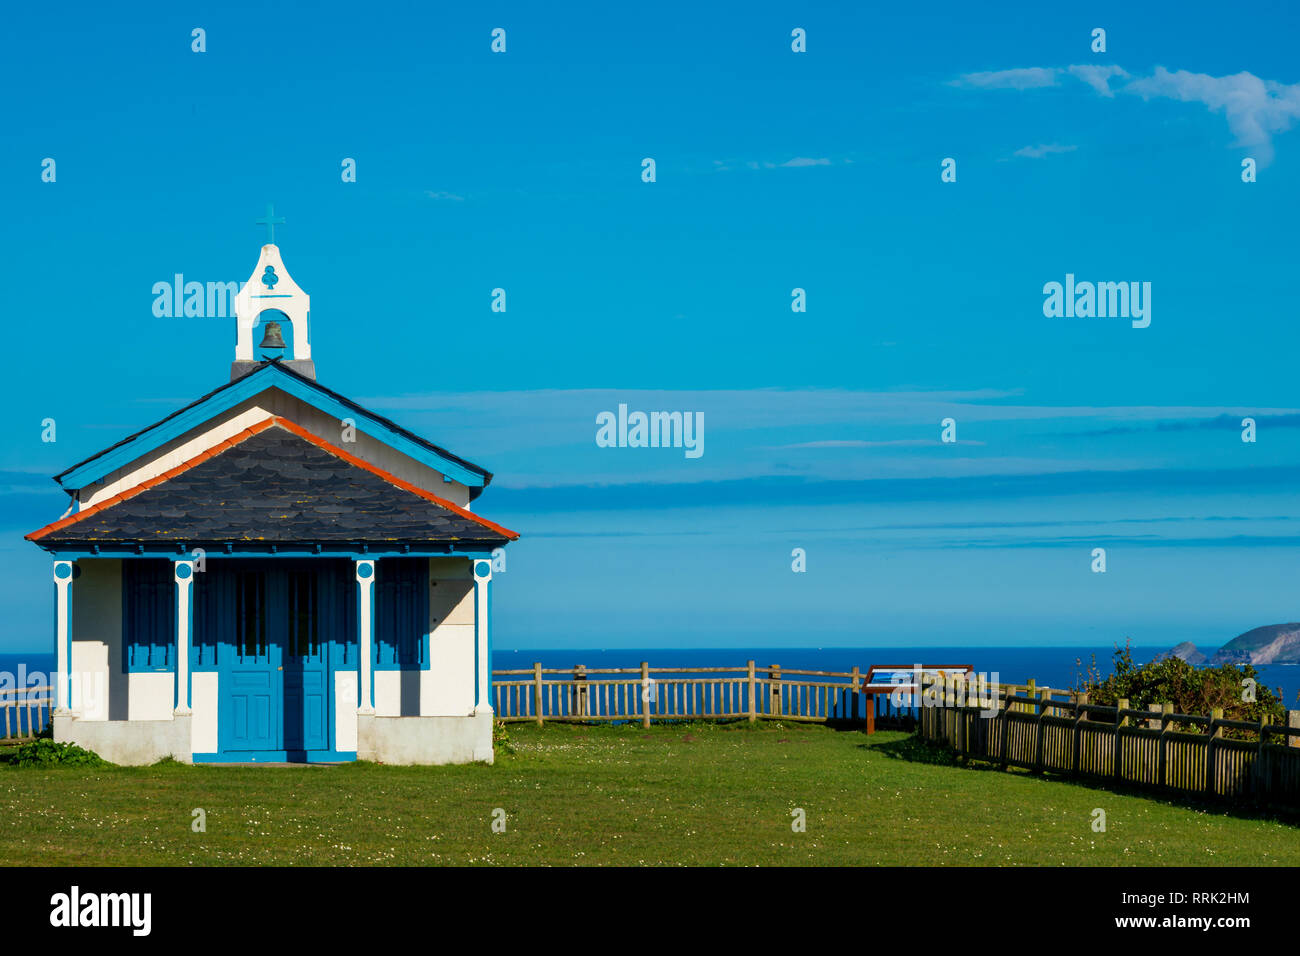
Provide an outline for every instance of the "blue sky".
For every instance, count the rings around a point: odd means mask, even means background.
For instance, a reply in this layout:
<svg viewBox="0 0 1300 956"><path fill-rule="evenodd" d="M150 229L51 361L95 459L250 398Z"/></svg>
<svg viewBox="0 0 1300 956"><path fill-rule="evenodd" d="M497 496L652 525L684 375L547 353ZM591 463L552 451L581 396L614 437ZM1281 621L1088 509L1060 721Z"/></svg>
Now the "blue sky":
<svg viewBox="0 0 1300 956"><path fill-rule="evenodd" d="M288 221L276 234L289 269L313 299L313 348L320 380L497 473L477 510L523 532L495 594L500 647L990 644L1220 643L1253 626L1296 618L1300 404L1294 369L1300 90L1293 10L1266 2L1235 18L1208 4L963 6L906 10L808 4L585 6L488 5L467 15L419 3L378 5L163 4L53 16L44 8L16 8L0 45L5 122L0 170L9 349L0 468L0 597L9 620L0 651L48 646L48 558L20 536L61 514L66 501L49 476L226 381L235 321L154 316L154 282L246 280L265 234L254 222L271 200ZM595 416L620 405L704 413L706 450L597 448ZM1043 286L1070 273L1081 280L1151 282L1151 323L1045 317ZM940 443L940 420L956 419L958 443ZM1092 548L1107 548L1107 573L1090 572ZM1243 416L1258 420L1257 442L1239 440ZM808 572L791 572L792 548L807 549ZM957 182L939 181L944 157L957 159ZM506 29L507 53L489 51L494 27ZM793 288L807 290L807 313L791 313ZM807 53L790 51L793 28L807 30ZM1093 27L1107 30L1107 52L1091 52ZM41 442L42 419L55 418L58 442ZM1241 182L1244 157L1258 162L1258 182ZM340 181L343 158L357 160L357 182ZM655 158L657 182L641 182L642 158ZM496 287L507 290L507 312L489 311ZM207 52L191 52L193 28L206 30ZM56 160L57 181L41 182L43 158Z"/></svg>

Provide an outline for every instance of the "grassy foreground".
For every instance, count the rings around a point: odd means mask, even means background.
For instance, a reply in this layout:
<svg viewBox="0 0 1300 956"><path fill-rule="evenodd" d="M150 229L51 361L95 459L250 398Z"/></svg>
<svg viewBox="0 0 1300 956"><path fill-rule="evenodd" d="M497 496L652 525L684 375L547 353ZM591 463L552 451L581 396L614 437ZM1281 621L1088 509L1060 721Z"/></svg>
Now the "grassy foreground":
<svg viewBox="0 0 1300 956"><path fill-rule="evenodd" d="M860 734L815 725L743 724L654 727L511 726L514 754L500 754L495 766L408 768L361 764L330 767L244 768L164 764L148 768L0 768L0 860L9 865L510 864L656 865L660 864L1239 865L1300 864L1300 828L1271 820L1240 817L1013 772L971 769L899 757L922 750L901 733ZM206 810L206 832L191 831L194 809ZM1092 832L1093 809L1106 811L1106 832ZM795 807L806 812L806 833L791 830ZM506 833L492 832L493 812L505 810Z"/></svg>

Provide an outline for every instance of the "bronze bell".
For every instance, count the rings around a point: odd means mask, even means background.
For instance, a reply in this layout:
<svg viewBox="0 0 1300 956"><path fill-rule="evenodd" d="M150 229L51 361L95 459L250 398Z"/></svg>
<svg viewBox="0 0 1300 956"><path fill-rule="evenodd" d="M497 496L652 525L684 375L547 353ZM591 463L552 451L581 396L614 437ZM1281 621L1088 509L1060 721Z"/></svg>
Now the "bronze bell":
<svg viewBox="0 0 1300 956"><path fill-rule="evenodd" d="M286 344L283 337L280 323L276 321L268 321L263 339L259 347L262 349L273 349L282 350L286 348Z"/></svg>

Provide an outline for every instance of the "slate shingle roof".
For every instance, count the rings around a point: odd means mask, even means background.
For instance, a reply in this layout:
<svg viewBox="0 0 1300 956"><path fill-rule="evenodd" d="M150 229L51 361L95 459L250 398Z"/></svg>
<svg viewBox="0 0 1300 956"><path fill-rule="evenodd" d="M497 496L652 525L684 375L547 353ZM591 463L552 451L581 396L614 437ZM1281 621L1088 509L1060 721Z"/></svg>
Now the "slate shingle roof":
<svg viewBox="0 0 1300 956"><path fill-rule="evenodd" d="M272 543L322 542L449 543L497 546L518 535L365 463L283 418L270 418L186 463L107 502L81 511L27 536L44 544L59 542L110 543L169 542L192 544L256 541Z"/></svg>

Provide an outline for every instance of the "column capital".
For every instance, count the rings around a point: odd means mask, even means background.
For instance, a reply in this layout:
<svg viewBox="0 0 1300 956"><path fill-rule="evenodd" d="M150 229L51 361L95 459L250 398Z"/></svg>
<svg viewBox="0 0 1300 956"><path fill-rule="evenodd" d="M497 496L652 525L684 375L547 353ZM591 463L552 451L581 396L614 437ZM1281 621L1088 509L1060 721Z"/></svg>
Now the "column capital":
<svg viewBox="0 0 1300 956"><path fill-rule="evenodd" d="M475 559L473 562L473 576L476 583L486 583L490 581L492 577L492 563L490 559Z"/></svg>

